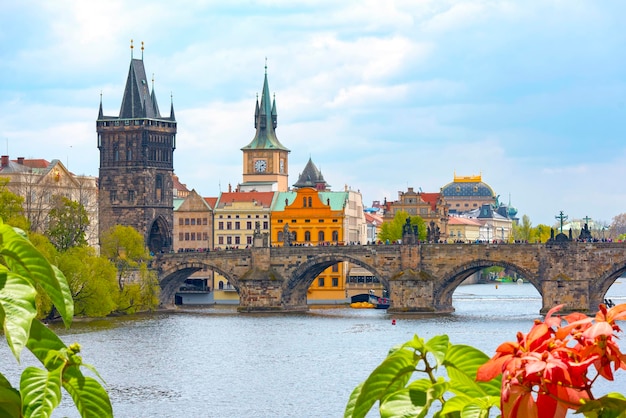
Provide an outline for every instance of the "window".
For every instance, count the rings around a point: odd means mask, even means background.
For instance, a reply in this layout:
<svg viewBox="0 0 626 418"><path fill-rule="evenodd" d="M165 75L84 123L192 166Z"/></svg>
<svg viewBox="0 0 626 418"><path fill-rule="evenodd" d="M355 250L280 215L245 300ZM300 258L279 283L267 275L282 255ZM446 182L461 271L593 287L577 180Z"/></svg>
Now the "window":
<svg viewBox="0 0 626 418"><path fill-rule="evenodd" d="M264 221L263 224L263 229L267 230L269 226L268 221Z"/></svg>
<svg viewBox="0 0 626 418"><path fill-rule="evenodd" d="M220 221L218 224L218 228L219 230L223 230L224 228L224 222Z"/></svg>
<svg viewBox="0 0 626 418"><path fill-rule="evenodd" d="M184 220L183 218L179 218L179 225L183 225L184 224Z"/></svg>
<svg viewBox="0 0 626 418"><path fill-rule="evenodd" d="M203 239L204 241L208 241L208 234L209 233L205 232L203 234Z"/></svg>
<svg viewBox="0 0 626 418"><path fill-rule="evenodd" d="M236 236L234 242L235 240L235 244L238 245L240 244L240 236Z"/></svg>
<svg viewBox="0 0 626 418"><path fill-rule="evenodd" d="M322 277L318 278L318 287L324 287L324 279L325 278Z"/></svg>
<svg viewBox="0 0 626 418"><path fill-rule="evenodd" d="M191 232L191 241L195 241L196 240L196 236L195 232Z"/></svg>
<svg viewBox="0 0 626 418"><path fill-rule="evenodd" d="M240 223L241 222L237 221L235 223L235 229L238 230L240 229Z"/></svg>
<svg viewBox="0 0 626 418"><path fill-rule="evenodd" d="M111 190L110 193L110 201L113 202L117 201L117 191L115 190Z"/></svg>
<svg viewBox="0 0 626 418"><path fill-rule="evenodd" d="M249 220L246 224L246 229L248 230L252 230L252 222L250 221Z"/></svg>
<svg viewBox="0 0 626 418"><path fill-rule="evenodd" d="M303 197L303 207L307 207L307 202L306 197Z"/></svg>
<svg viewBox="0 0 626 418"><path fill-rule="evenodd" d="M304 239L306 242L310 242L311 238L310 240L310 231L305 231L304 238Z"/></svg>
<svg viewBox="0 0 626 418"><path fill-rule="evenodd" d="M189 218L185 218L185 225L190 225L190 220Z"/></svg>
<svg viewBox="0 0 626 418"><path fill-rule="evenodd" d="M332 241L338 241L339 239L338 235L338 231L333 231L332 234Z"/></svg>
<svg viewBox="0 0 626 418"><path fill-rule="evenodd" d="M223 236L219 236L218 239L218 243L219 245L223 245L224 243L224 239L223 239L224 237Z"/></svg>
<svg viewBox="0 0 626 418"><path fill-rule="evenodd" d="M318 240L319 242L323 242L325 240L324 231L319 231L318 234Z"/></svg>
<svg viewBox="0 0 626 418"><path fill-rule="evenodd" d="M232 228L232 222L227 222L226 228L227 230L231 230Z"/></svg>
<svg viewBox="0 0 626 418"><path fill-rule="evenodd" d="M227 245L231 245L232 243L232 237L230 236L228 236L226 241Z"/></svg>
<svg viewBox="0 0 626 418"><path fill-rule="evenodd" d="M338 283L339 279L337 277L333 277L332 280L332 287L338 287Z"/></svg>
<svg viewBox="0 0 626 418"><path fill-rule="evenodd" d="M203 218L202 221L203 221L203 225L205 225L206 227L207 223L207 218Z"/></svg>
<svg viewBox="0 0 626 418"><path fill-rule="evenodd" d="M197 218L197 225L201 225L201 218ZM206 221L206 218L205 219ZM205 224L206 226L206 223Z"/></svg>
<svg viewBox="0 0 626 418"><path fill-rule="evenodd" d="M190 224L193 225L197 224L196 223L195 221L197 220L195 218L191 218L190 220Z"/></svg>
<svg viewBox="0 0 626 418"><path fill-rule="evenodd" d="M181 233L179 233L179 241L183 241L184 237L184 235L181 231Z"/></svg>
<svg viewBox="0 0 626 418"><path fill-rule="evenodd" d="M339 270L339 264L334 264L332 267L332 272L338 272Z"/></svg>
<svg viewBox="0 0 626 418"><path fill-rule="evenodd" d="M189 241L190 237L190 236L189 232L186 232L185 235L185 241Z"/></svg>
<svg viewBox="0 0 626 418"><path fill-rule="evenodd" d="M247 241L247 244L250 245L252 244L252 236L248 236L246 237Z"/></svg>
<svg viewBox="0 0 626 418"><path fill-rule="evenodd" d="M128 193L128 199L130 203L134 202L135 198L135 194L134 190L129 190Z"/></svg>
<svg viewBox="0 0 626 418"><path fill-rule="evenodd" d="M308 197L308 206L311 207L312 207L312 197Z"/></svg>

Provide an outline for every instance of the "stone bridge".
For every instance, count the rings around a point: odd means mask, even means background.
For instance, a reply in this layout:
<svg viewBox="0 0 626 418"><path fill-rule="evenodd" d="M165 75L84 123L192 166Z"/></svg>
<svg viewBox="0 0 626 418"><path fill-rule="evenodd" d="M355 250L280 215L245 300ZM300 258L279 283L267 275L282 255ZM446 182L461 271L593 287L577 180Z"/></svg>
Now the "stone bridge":
<svg viewBox="0 0 626 418"><path fill-rule="evenodd" d="M545 313L555 305L564 304L563 313L577 311L587 313L595 312L609 288L619 276L626 272L626 243L613 243L562 242L543 244L428 244L408 245L262 247L237 250L160 254L153 261L153 266L158 272L161 288L161 304L171 307L178 287L194 272L205 269L216 271L225 277L238 291L240 298L239 312L286 312L307 310L307 290L317 275L330 266L340 262L350 262L371 271L389 291L391 302L388 312L397 313L453 313L452 296L455 290L467 277L486 267L501 266L516 272L532 284L542 297L541 313Z"/></svg>

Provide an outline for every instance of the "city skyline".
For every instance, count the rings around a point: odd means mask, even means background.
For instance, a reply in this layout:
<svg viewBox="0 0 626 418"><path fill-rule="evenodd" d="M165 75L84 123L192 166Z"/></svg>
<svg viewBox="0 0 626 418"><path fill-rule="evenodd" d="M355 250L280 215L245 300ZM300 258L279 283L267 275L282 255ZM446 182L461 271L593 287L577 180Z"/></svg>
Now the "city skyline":
<svg viewBox="0 0 626 418"><path fill-rule="evenodd" d="M105 115L118 115L131 56L130 39L134 40L134 58L144 57L145 69L152 78L161 113L168 114L171 96L178 124L174 168L181 181L204 196L216 196L242 182L242 149L254 136L254 104L261 91L266 64L271 95L276 97L279 140L290 150L289 185L294 183L310 157L336 191L347 186L362 192L366 207L374 200L393 200L409 187L435 193L455 176L481 175L504 203L509 202L534 223L552 225L561 210L572 220L587 217L610 224L613 216L626 212L626 192L620 181L626 174L623 119L626 114L626 64L620 55L626 43L626 35L620 25L626 6L619 2L501 1L432 1L264 2L243 3L182 2L174 8L164 1L31 2L3 5L0 20L0 144L3 156L61 160L73 173L97 176L99 162L95 126L101 96Z"/></svg>

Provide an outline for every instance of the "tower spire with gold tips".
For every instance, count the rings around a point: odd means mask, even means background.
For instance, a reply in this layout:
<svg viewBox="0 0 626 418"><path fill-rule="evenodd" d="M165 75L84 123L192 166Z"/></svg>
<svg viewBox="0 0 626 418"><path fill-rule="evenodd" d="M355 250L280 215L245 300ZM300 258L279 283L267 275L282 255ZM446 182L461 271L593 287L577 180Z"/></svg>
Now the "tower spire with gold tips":
<svg viewBox="0 0 626 418"><path fill-rule="evenodd" d="M144 42L142 40L141 45L141 58L143 62L144 45Z"/></svg>
<svg viewBox="0 0 626 418"><path fill-rule="evenodd" d="M133 43L133 39L131 39L130 42L131 55L131 59L133 59L133 50L134 48Z"/></svg>

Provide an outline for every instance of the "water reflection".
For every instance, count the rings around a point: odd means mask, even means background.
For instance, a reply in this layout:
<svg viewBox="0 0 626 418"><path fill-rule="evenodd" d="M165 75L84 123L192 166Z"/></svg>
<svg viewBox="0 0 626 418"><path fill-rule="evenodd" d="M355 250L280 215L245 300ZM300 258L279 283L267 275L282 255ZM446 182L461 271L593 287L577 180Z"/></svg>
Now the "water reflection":
<svg viewBox="0 0 626 418"><path fill-rule="evenodd" d="M191 417L341 417L350 393L384 358L393 345L407 341L416 333L425 338L447 333L453 343L475 345L490 356L501 342L514 339L517 331L527 332L541 309L541 298L531 284L461 285L452 296L456 313L442 316L394 317L382 310L340 308L334 309L311 309L308 313L287 315L246 315L237 313L235 307L184 308L176 312L101 320L77 321L70 330L53 326L67 343L77 341L82 344L84 361L94 365L106 380L117 417L171 417L185 415ZM617 303L626 303L626 284L620 282L610 289L609 296ZM79 416L66 400L53 416ZM19 378L19 370L12 360L2 363L11 367L7 376L14 385ZM612 386L606 385L606 391L626 387L626 379L622 375ZM5 343L0 348L1 357L8 360L10 355ZM35 362L26 354L22 366Z"/></svg>

